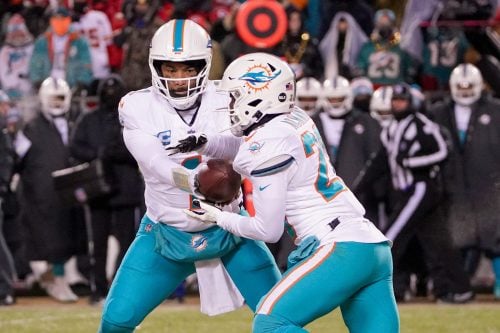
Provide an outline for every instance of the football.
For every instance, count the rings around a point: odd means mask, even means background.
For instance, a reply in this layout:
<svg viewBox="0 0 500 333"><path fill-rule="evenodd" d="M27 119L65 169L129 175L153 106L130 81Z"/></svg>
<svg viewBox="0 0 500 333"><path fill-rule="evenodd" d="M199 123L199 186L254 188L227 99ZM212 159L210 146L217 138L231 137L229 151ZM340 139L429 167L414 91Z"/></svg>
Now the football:
<svg viewBox="0 0 500 333"><path fill-rule="evenodd" d="M201 169L197 175L198 185L198 191L204 196L206 200L213 203L222 204L228 203L234 200L238 194L241 186L241 177L232 167L232 163L223 159L212 159L207 162L207 167Z"/></svg>

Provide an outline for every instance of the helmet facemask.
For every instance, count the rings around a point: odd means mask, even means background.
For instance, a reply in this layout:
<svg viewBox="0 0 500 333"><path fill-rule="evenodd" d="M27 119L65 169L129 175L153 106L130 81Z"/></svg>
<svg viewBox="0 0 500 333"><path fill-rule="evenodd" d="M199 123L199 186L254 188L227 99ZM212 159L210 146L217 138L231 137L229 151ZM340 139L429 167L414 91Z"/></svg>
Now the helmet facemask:
<svg viewBox="0 0 500 333"><path fill-rule="evenodd" d="M319 81L312 77L305 77L296 82L296 91L297 105L306 112L310 116L314 114L317 110L319 106L320 100L320 95L322 90L322 86Z"/></svg>
<svg viewBox="0 0 500 333"><path fill-rule="evenodd" d="M392 109L392 86L384 86L378 88L373 94L370 103L370 114L373 118L377 120L382 127L386 127L393 118Z"/></svg>
<svg viewBox="0 0 500 333"><path fill-rule="evenodd" d="M204 92L207 83L209 66L204 59L176 62L171 62L163 60L157 60L153 59L150 63L153 75L153 86L159 91L162 96L166 98L173 107L180 110L184 110L189 108L194 105L199 95ZM180 77L166 77L163 75L162 66L168 66L173 63L177 63L186 65L190 68L194 69L192 76ZM174 88L178 85L178 89Z"/></svg>
<svg viewBox="0 0 500 333"><path fill-rule="evenodd" d="M61 94L54 94L46 97L45 101L43 102L42 103L44 111L46 111L53 116L60 116L67 112L66 111L66 105L68 104L66 100L68 96Z"/></svg>
<svg viewBox="0 0 500 333"><path fill-rule="evenodd" d="M453 98L459 103L463 105L470 105L479 99L481 93L479 89L473 83L469 82L460 82L455 84L453 88Z"/></svg>
<svg viewBox="0 0 500 333"><path fill-rule="evenodd" d="M317 96L298 96L297 98L297 102L298 106L302 109L309 115L310 115L314 114L317 108L318 100L319 100Z"/></svg>
<svg viewBox="0 0 500 333"><path fill-rule="evenodd" d="M347 96L340 96L336 97L328 97L326 98L327 106L326 110L328 114L334 117L340 117L348 113L349 109L348 109L346 104L347 98Z"/></svg>
<svg viewBox="0 0 500 333"><path fill-rule="evenodd" d="M50 77L43 81L39 91L39 95L41 103L42 112L47 115L54 117L59 117L65 115L69 111L71 103L71 91L66 81L62 79L57 79Z"/></svg>
<svg viewBox="0 0 500 333"><path fill-rule="evenodd" d="M190 108L198 101L198 97L205 91L210 70L212 55L212 43L209 34L198 24L190 20L175 19L167 22L156 31L152 39L149 55L149 65L152 76L152 84L155 92L170 103L176 110L185 110ZM170 64L172 72L165 72L161 69L163 64ZM191 73L184 67L180 67L180 63L197 69ZM184 85L182 93L176 93L173 88ZM177 71L182 68L182 73Z"/></svg>
<svg viewBox="0 0 500 333"><path fill-rule="evenodd" d="M352 105L352 92L348 80L340 76L334 78L331 80L325 80L323 84L323 90L324 108L327 113L332 117L341 117L345 115L351 111Z"/></svg>
<svg viewBox="0 0 500 333"><path fill-rule="evenodd" d="M478 68L471 64L459 64L451 73L449 82L452 98L455 103L465 106L469 106L478 101L481 96L483 87L483 78Z"/></svg>

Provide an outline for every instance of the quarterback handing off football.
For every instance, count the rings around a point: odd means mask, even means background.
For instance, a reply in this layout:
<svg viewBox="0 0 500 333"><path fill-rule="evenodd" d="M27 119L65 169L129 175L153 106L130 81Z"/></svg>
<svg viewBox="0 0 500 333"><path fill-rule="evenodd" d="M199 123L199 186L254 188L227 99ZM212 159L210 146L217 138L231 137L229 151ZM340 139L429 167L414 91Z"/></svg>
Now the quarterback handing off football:
<svg viewBox="0 0 500 333"><path fill-rule="evenodd" d="M238 194L241 186L241 177L232 167L232 163L223 159L211 159L206 163L206 167L201 168L197 176L198 186L198 191L205 197L206 201L219 204L225 204L234 200Z"/></svg>

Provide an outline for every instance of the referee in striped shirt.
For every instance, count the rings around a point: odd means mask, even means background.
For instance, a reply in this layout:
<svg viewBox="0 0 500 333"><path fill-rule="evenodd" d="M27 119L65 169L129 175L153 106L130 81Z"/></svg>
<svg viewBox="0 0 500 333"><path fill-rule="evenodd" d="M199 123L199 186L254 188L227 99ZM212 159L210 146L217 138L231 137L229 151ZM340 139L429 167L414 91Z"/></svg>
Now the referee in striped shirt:
<svg viewBox="0 0 500 333"><path fill-rule="evenodd" d="M361 193L369 188L369 185L385 173L390 173L392 188L395 198L389 218L389 223L384 235L393 241L394 285L397 300L404 301L408 286L406 278L402 271L406 253L411 240L416 238L422 250L422 255L434 287L434 295L438 301L450 303L464 303L472 300L474 296L457 250L453 249L449 231L444 218L443 193L441 182L440 164L445 161L448 154L447 144L440 127L415 109L410 86L406 84L397 84L393 86L392 107L393 120L381 133L382 148L369 160L353 186L354 193Z"/></svg>

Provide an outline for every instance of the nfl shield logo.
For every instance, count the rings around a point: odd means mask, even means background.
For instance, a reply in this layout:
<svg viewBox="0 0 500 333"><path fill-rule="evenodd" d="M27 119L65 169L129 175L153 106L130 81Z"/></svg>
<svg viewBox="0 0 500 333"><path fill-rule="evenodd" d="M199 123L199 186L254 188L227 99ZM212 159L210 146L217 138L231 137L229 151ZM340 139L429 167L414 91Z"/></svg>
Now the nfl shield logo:
<svg viewBox="0 0 500 333"><path fill-rule="evenodd" d="M163 146L168 146L171 142L171 130L165 130L167 131L163 131L157 134L157 136L160 140Z"/></svg>

